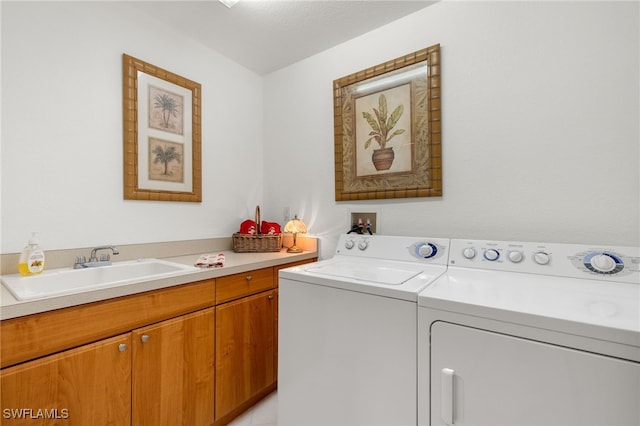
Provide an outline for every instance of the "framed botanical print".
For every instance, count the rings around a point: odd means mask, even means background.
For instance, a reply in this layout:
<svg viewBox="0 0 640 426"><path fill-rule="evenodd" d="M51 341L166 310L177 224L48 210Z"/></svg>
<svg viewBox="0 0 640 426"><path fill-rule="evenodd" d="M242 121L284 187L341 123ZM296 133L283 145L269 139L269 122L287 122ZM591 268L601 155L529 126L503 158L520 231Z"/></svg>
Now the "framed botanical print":
<svg viewBox="0 0 640 426"><path fill-rule="evenodd" d="M442 196L440 57L440 45L435 45L341 78L334 81L334 141L335 163L335 201Z"/></svg>
<svg viewBox="0 0 640 426"><path fill-rule="evenodd" d="M128 55L123 54L123 118L124 172L124 199L168 201L183 201L202 202L201 168L201 85L195 82Z"/></svg>

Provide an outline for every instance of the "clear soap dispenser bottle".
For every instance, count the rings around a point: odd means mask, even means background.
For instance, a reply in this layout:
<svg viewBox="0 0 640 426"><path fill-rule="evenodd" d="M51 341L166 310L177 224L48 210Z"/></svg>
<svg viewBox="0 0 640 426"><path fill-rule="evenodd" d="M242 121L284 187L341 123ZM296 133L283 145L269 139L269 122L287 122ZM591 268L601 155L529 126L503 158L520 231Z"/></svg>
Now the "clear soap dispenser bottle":
<svg viewBox="0 0 640 426"><path fill-rule="evenodd" d="M35 275L40 273L44 270L45 264L45 256L43 251L40 247L37 233L32 231L32 235L22 252L19 260L18 269L21 275L26 276Z"/></svg>

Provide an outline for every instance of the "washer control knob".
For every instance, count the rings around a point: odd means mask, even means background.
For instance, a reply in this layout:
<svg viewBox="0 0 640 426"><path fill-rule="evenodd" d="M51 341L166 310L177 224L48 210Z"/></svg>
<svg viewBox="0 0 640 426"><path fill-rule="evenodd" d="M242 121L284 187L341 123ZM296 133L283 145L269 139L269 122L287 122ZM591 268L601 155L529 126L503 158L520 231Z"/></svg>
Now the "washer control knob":
<svg viewBox="0 0 640 426"><path fill-rule="evenodd" d="M431 258L435 256L438 251L437 246L431 243L422 243L416 247L416 253L418 257L425 258Z"/></svg>
<svg viewBox="0 0 640 426"><path fill-rule="evenodd" d="M538 251L534 253L533 258L534 262L540 265L546 265L550 262L551 258L549 254L543 251Z"/></svg>
<svg viewBox="0 0 640 426"><path fill-rule="evenodd" d="M599 255L598 255L591 258L591 264L597 271L602 272L609 272L614 270L616 266L616 261L611 257L604 253Z"/></svg>
<svg viewBox="0 0 640 426"><path fill-rule="evenodd" d="M484 253L484 258L489 261L494 261L498 260L500 256L499 252L495 249L486 249Z"/></svg>
<svg viewBox="0 0 640 426"><path fill-rule="evenodd" d="M514 263L518 263L521 262L524 258L522 251L516 250L508 252L508 256L509 260Z"/></svg>
<svg viewBox="0 0 640 426"><path fill-rule="evenodd" d="M368 242L366 241L360 241L358 244L358 248L363 251L367 249L368 245Z"/></svg>
<svg viewBox="0 0 640 426"><path fill-rule="evenodd" d="M345 248L350 250L351 249L354 247L354 241L352 240L349 240L345 241Z"/></svg>
<svg viewBox="0 0 640 426"><path fill-rule="evenodd" d="M472 247L468 247L464 249L462 253L465 258L468 259L473 259L476 255L476 250Z"/></svg>

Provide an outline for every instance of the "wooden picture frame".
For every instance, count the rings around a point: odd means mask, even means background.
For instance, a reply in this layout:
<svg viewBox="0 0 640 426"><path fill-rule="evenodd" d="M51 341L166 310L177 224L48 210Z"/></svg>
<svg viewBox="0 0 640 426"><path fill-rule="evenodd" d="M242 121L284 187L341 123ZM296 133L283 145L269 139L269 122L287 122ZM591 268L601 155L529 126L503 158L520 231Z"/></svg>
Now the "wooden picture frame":
<svg viewBox="0 0 640 426"><path fill-rule="evenodd" d="M426 48L338 79L333 82L334 103L335 200L342 201L442 196L441 109L440 72L440 44Z"/></svg>
<svg viewBox="0 0 640 426"><path fill-rule="evenodd" d="M201 88L200 84L123 53L123 138L124 160L124 199L139 200L196 202L202 202L201 131Z"/></svg>

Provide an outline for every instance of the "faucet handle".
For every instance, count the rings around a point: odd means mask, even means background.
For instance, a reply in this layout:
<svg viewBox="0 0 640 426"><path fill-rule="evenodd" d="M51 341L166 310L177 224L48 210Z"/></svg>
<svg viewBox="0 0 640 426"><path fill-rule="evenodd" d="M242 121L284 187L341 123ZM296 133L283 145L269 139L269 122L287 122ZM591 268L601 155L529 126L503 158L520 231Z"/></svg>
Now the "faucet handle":
<svg viewBox="0 0 640 426"><path fill-rule="evenodd" d="M86 258L83 254L82 256L77 256L75 260L74 267L74 269L78 269L83 267L86 262Z"/></svg>
<svg viewBox="0 0 640 426"><path fill-rule="evenodd" d="M109 261L110 259L110 255L106 253L104 253L100 255L99 261Z"/></svg>

